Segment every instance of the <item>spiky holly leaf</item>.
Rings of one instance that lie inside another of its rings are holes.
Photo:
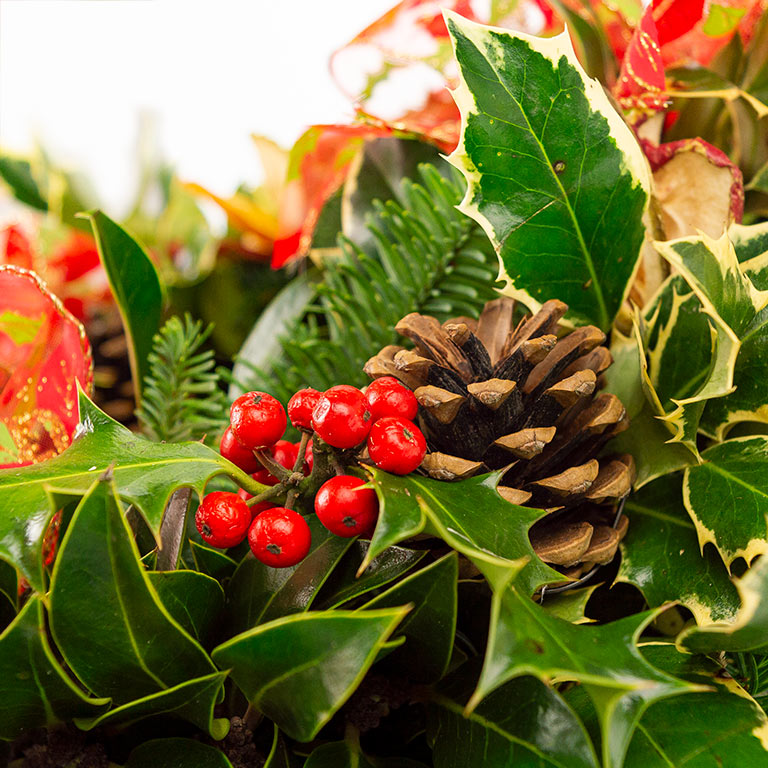
[[[133,505],[144,518],[158,541],[167,501],[178,487],[191,487],[200,495],[210,477],[227,473],[255,494],[264,488],[202,443],[158,444],[134,434],[99,410],[81,391],[79,405],[83,434],[62,454],[45,462],[15,470],[0,470],[0,556],[20,570],[34,588],[42,591],[44,587],[41,560],[41,542],[51,516],[56,510],[50,499],[52,492],[81,496],[90,488],[95,478],[111,466],[118,494],[122,500]]]
[[[354,691],[397,625],[408,612],[407,608],[380,610],[308,612],[285,617],[260,626],[232,638],[213,650],[213,657],[221,667],[230,669],[232,677],[250,702],[271,719],[288,735],[300,741],[311,741]]]
[[[140,561],[140,557],[112,483],[105,478],[95,481],[80,503],[62,540],[54,567],[49,598],[51,631],[59,650],[70,668],[90,691],[109,696],[119,705],[145,696],[166,691],[191,679],[214,673],[216,669],[202,647],[187,634],[164,607]]]
[[[709,686],[711,690],[660,701],[651,706],[643,717],[629,747],[623,768],[669,768],[674,765],[689,768],[738,768],[768,764],[768,719],[758,704],[733,679],[721,676],[721,666],[702,656],[678,653],[671,643],[651,643],[641,646],[642,654],[658,668],[682,678]]]
[[[645,709],[653,702],[670,696],[696,690],[693,686],[661,672],[646,662],[637,648],[638,637],[656,614],[648,612],[603,625],[576,625],[550,615],[512,583],[506,589],[497,591],[493,598],[490,629],[484,664],[476,689],[467,706],[470,712],[487,696],[506,682],[523,675],[532,675],[544,681],[577,681],[583,683],[597,712],[602,734],[602,757],[605,768],[619,768],[635,727]]]
[[[754,309],[743,324],[739,334],[741,344],[733,376],[735,391],[727,396],[709,403],[702,418],[701,427],[704,432],[720,440],[735,423],[749,421],[768,422],[768,390],[765,385],[768,375],[768,305],[763,303],[768,295],[768,223],[749,226],[736,225],[730,228],[729,233],[739,265],[741,279],[753,287],[753,291],[756,296]]]
[[[557,298],[569,304],[571,320],[608,329],[628,291],[637,264],[644,231],[641,219],[647,203],[650,184],[648,167],[633,134],[613,108],[599,83],[587,77],[576,58],[567,33],[547,39],[481,26],[447,12],[446,16],[462,77],[454,94],[462,115],[462,136],[458,148],[448,159],[465,175],[469,186],[460,209],[483,226],[500,256],[501,278],[507,280],[507,292],[535,311],[546,299]]]
[[[596,768],[599,764],[592,744],[581,722],[556,691],[534,677],[524,676],[509,682],[491,694],[468,715],[465,710],[467,695],[467,675],[463,668],[446,681],[432,699],[429,715],[429,733],[434,745],[433,757],[437,768],[459,768],[463,766],[536,766],[540,768]]]
[[[745,651],[768,647],[768,604],[765,599],[768,589],[768,559],[763,558],[736,583],[741,600],[741,611],[730,621],[720,621],[707,626],[692,627],[686,630],[678,637],[677,642],[680,647],[690,652],[707,653],[718,651]]]
[[[106,709],[111,701],[107,698],[97,699],[86,696],[66,674],[51,648],[47,638],[44,610],[40,597],[32,596],[16,618],[0,635],[0,739],[13,740],[30,728],[45,726],[50,727],[73,718],[98,714]]]
[[[521,577],[531,593],[539,586],[563,579],[562,575],[542,562],[535,553],[529,541],[528,530],[545,513],[541,510],[518,506],[504,500],[495,489],[504,471],[466,479],[458,483],[447,483],[416,475],[400,477],[375,469],[371,469],[372,483],[378,495],[380,508],[378,522],[361,571],[375,557],[388,547],[426,530],[440,537],[450,546],[473,561],[494,588],[507,582],[510,574],[523,570]]]
[[[710,447],[702,453],[703,464],[686,469],[684,481],[684,503],[696,527],[700,546],[710,541],[716,546],[725,563],[730,567],[736,558],[742,557],[749,563],[755,556],[768,552],[768,437],[754,436],[733,439]]]
[[[723,563],[711,546],[701,551],[695,527],[683,505],[681,476],[677,474],[659,478],[628,498],[625,509],[632,522],[621,545],[622,557],[617,580],[638,586],[651,608],[672,602],[679,602],[691,611],[699,625],[731,619],[736,615],[739,607],[738,594]]]

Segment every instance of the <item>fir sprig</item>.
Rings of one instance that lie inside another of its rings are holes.
[[[214,352],[210,350],[201,350],[213,327],[203,328],[201,321],[194,321],[186,314],[183,321],[176,316],[170,318],[153,340],[153,349],[149,356],[150,371],[145,380],[143,397],[137,415],[143,432],[153,440],[172,442],[202,438],[206,433],[217,431],[223,424],[226,417],[226,395],[219,385],[219,375],[215,370]]]
[[[494,286],[499,263],[488,239],[477,224],[456,209],[465,188],[457,173],[446,179],[430,164],[419,166],[420,184],[405,178],[401,204],[393,200],[377,205],[369,227],[376,243],[376,253],[370,256],[345,237],[340,237],[341,256],[326,266],[315,304],[282,340],[281,357],[267,366],[257,366],[241,357],[237,369],[248,374],[239,376],[235,386],[240,390],[265,389],[284,401],[304,385],[322,390],[340,382],[361,386],[367,381],[362,369],[365,362],[384,346],[400,341],[393,327],[406,313],[417,312],[433,315],[442,320],[458,316],[476,316],[487,301],[497,296]]]

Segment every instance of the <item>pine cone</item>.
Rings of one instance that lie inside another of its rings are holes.
[[[498,489],[502,496],[513,503],[545,509],[550,513],[531,528],[531,543],[539,556],[571,576],[612,559],[628,525],[624,515],[614,527],[616,502],[628,494],[635,474],[632,456],[597,457],[607,442],[629,425],[623,404],[613,394],[597,394],[601,375],[613,362],[602,331],[589,325],[557,337],[558,325],[568,306],[556,300],[547,301],[537,313],[515,324],[515,301],[502,297],[486,304],[478,321],[461,317],[441,324],[433,317],[411,313],[398,323],[396,331],[413,342],[414,350],[389,345],[368,361],[364,369],[370,377],[395,376],[414,391],[420,405],[419,420],[430,449],[421,468],[435,479],[454,480],[509,466]]]

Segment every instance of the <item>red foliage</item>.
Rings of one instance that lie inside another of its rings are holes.
[[[61,452],[70,444],[78,419],[76,380],[88,392],[92,383],[92,363],[90,347],[83,328],[35,273],[18,267],[0,265],[0,420],[5,441],[10,440],[11,446],[3,445],[1,466],[20,466],[45,460]]]

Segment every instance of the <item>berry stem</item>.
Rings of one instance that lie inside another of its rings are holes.
[[[303,498],[311,498],[323,484],[327,480],[332,477],[334,473],[332,461],[333,449],[315,433],[312,438],[313,442],[313,468],[311,474],[302,480],[298,487],[299,495]]]
[[[270,501],[277,498],[285,492],[285,487],[281,482],[276,485],[271,487],[267,486],[268,487],[260,486],[266,490],[264,490],[254,496],[246,502],[249,507],[264,501]]]
[[[256,449],[252,452],[265,469],[271,474],[282,482],[286,481],[291,476],[291,471],[287,469],[274,460],[268,449]]]

